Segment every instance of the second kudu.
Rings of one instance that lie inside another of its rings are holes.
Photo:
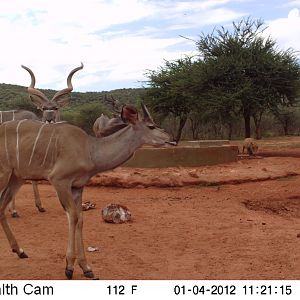
[[[42,121],[46,123],[55,123],[60,121],[60,117],[59,110],[63,107],[69,104],[70,98],[70,94],[73,89],[71,80],[74,73],[83,68],[83,64],[81,62],[81,66],[73,69],[69,74],[67,78],[67,88],[57,92],[50,101],[44,93],[35,88],[36,79],[32,70],[27,67],[22,65],[22,69],[23,68],[28,71],[31,77],[31,83],[28,89],[30,100],[38,109],[42,111]],[[10,111],[0,111],[0,124],[6,121],[17,120],[23,120],[27,119],[38,120],[38,118],[33,112],[24,110],[14,110]],[[32,183],[34,193],[35,203],[36,206],[40,212],[44,212],[45,210],[42,206],[36,180],[34,181]],[[9,209],[13,217],[17,217],[18,215],[15,207],[15,203],[14,198],[9,206]]]
[[[127,125],[129,119],[136,118],[138,112],[133,105],[123,104],[123,105],[117,100],[115,100],[113,96],[111,96],[112,100],[110,100],[105,96],[104,100],[111,104],[114,113],[114,117],[110,119],[106,115],[102,114],[96,120],[93,125],[93,130],[96,137],[103,137],[111,134],[121,129]]]
[[[85,256],[82,232],[83,221],[82,210],[82,190],[90,178],[98,173],[115,168],[131,158],[135,151],[144,144],[156,146],[165,146],[170,140],[170,136],[160,128],[155,125],[145,106],[142,106],[144,115],[141,120],[137,117],[130,120],[127,126],[106,137],[98,138],[87,135],[81,128],[65,123],[44,124],[38,121],[26,120],[6,122],[0,126],[0,189],[1,193],[0,202],[0,221],[11,248],[21,258],[28,257],[18,243],[7,222],[6,216],[4,212],[6,207],[25,180],[39,180],[46,179],[54,186],[61,204],[66,212],[69,226],[65,274],[69,280],[73,275],[74,265],[76,258],[85,276],[92,279],[94,275]]]

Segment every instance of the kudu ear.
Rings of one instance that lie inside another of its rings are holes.
[[[146,106],[142,103],[141,103],[143,114],[143,121],[148,122],[154,124],[154,122]]]
[[[66,92],[68,93],[57,95],[57,96],[52,98],[51,102],[55,103],[58,107],[58,108],[62,108],[68,105],[69,105],[71,97],[70,92]]]
[[[126,123],[126,121],[132,124],[135,124],[137,122],[138,118],[138,112],[136,108],[134,106],[130,105],[124,105],[122,108],[121,113],[121,117]]]
[[[39,109],[42,110],[42,108],[45,104],[49,103],[49,99],[43,93],[37,89],[34,88],[35,84],[35,78],[34,74],[31,69],[23,65],[21,65],[21,67],[28,71],[31,77],[31,83],[29,87],[28,88],[28,92],[30,97],[30,101]]]
[[[76,68],[72,70],[68,76],[67,81],[67,88],[57,92],[53,97],[50,102],[54,102],[59,108],[61,108],[69,104],[71,97],[71,92],[73,89],[72,82],[71,84],[72,77],[77,71],[83,69],[83,63],[81,63],[81,66]]]

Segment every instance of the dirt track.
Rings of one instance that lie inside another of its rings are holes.
[[[300,279],[300,240],[297,236],[300,232],[300,175],[300,160],[296,158],[266,158],[243,161],[226,165],[200,168],[168,170],[170,177],[175,176],[182,187],[152,187],[144,188],[141,182],[134,188],[123,188],[88,186],[84,194],[84,201],[89,200],[96,203],[96,209],[84,212],[84,226],[85,248],[89,246],[99,247],[99,251],[86,254],[96,276],[102,279]],[[29,259],[20,259],[11,252],[2,230],[0,230],[0,250],[1,254],[0,279],[64,279],[65,255],[67,232],[67,219],[52,187],[46,184],[40,185],[40,193],[47,212],[43,214],[37,212],[34,206],[31,185],[25,184],[18,194],[17,205],[21,218],[17,219],[8,218],[19,242],[29,256]],[[94,179],[93,184],[99,184],[101,180],[107,182],[119,173],[119,177],[128,182],[140,178],[149,183],[167,179],[167,174],[160,170],[131,170],[133,176],[128,176],[128,170],[119,169],[113,173],[108,173]],[[133,219],[130,223],[117,225],[104,223],[100,216],[100,209],[109,203],[117,203],[125,205],[132,211]],[[76,265],[74,279],[83,279],[81,271]],[[187,180],[200,180],[199,183],[185,186]],[[204,187],[210,180],[215,186]],[[238,178],[244,178],[244,181],[234,181]],[[207,183],[201,182],[206,177]],[[245,182],[241,184],[231,183]]]

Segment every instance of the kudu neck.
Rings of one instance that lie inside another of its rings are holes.
[[[111,135],[106,137],[96,138],[91,137],[90,143],[91,153],[91,157],[93,161],[98,172],[108,170],[115,168],[130,159],[136,150],[143,144],[142,140],[142,136],[138,130],[134,130],[132,126],[128,124],[128,126]]]

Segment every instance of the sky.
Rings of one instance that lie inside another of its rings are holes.
[[[275,39],[280,50],[291,48],[296,51],[300,51],[300,0],[272,0],[268,1],[254,0],[147,0],[86,0],[82,1],[56,0],[0,0],[0,83],[15,84],[25,86],[30,85],[30,75],[20,67],[22,64],[32,69],[36,78],[36,88],[61,90],[66,87],[66,79],[71,70],[83,63],[85,67],[73,76],[74,91],[86,92],[105,91],[122,88],[137,88],[145,86],[147,70],[157,70],[167,60],[173,60],[188,55],[197,55],[197,49],[194,41],[202,34],[209,34],[216,28],[223,26],[230,29],[233,21],[238,21],[243,18],[262,19],[268,28],[265,33]]]

